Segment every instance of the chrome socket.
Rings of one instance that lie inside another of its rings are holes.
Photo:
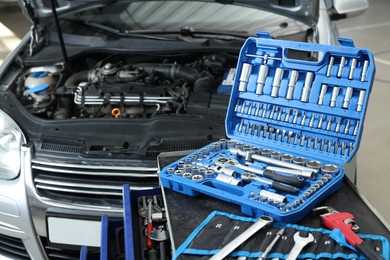
[[[199,175],[193,175],[191,179],[194,181],[200,181],[204,179],[204,176],[197,174]]]
[[[256,90],[256,94],[258,95],[262,95],[263,93],[263,88],[266,80],[267,74],[268,76],[269,67],[266,65],[262,64],[259,69],[257,80]]]
[[[309,100],[310,93],[314,77],[314,73],[312,72],[307,72],[303,89],[301,98],[301,102],[306,102],[306,104]]]
[[[306,162],[306,167],[312,168],[313,169],[320,170],[322,165],[323,164],[319,161],[313,160],[309,160],[311,161]]]
[[[334,107],[336,106],[337,98],[339,94],[339,89],[340,91],[339,87],[335,87],[337,86],[333,87],[332,95],[331,98],[330,107]]]
[[[335,175],[339,173],[340,169],[335,165],[330,164],[326,164],[321,167],[321,172],[324,174]]]
[[[283,154],[280,159],[283,163],[284,162],[292,163],[294,157],[292,155],[288,154]]]
[[[280,87],[281,81],[283,77],[283,69],[279,68],[277,68],[275,72],[274,79],[272,84],[271,97],[278,97],[278,92]]]
[[[291,100],[293,99],[293,95],[295,86],[297,82],[299,76],[299,72],[295,70],[292,70],[291,73],[286,96],[286,99]]]
[[[305,166],[307,159],[303,157],[294,157],[293,162],[294,164],[302,166]]]
[[[287,202],[287,198],[285,196],[278,194],[265,190],[261,190],[259,194],[259,195],[268,199],[270,199],[274,201],[274,202],[283,203]]]
[[[243,63],[241,72],[239,80],[239,89],[238,87],[239,92],[246,92],[247,90],[247,85],[249,81],[250,74],[252,73],[252,68],[253,68],[252,64],[247,63]]]
[[[273,152],[272,152],[270,156],[271,158],[276,160],[280,160],[282,155],[280,152],[275,151]]]
[[[239,186],[241,182],[240,181],[239,179],[234,178],[234,177],[223,174],[218,174],[215,179],[222,182],[236,186]]]
[[[182,176],[183,178],[190,179],[192,178],[192,174],[190,173],[183,173]]]

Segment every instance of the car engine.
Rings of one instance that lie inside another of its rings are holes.
[[[236,58],[227,54],[191,55],[152,57],[141,57],[99,54],[94,56],[89,55],[72,62],[72,70],[67,69],[63,64],[47,65],[29,68],[19,77],[15,93],[28,111],[40,117],[57,120],[73,118],[99,118],[103,117],[122,118],[151,118],[161,115],[190,113],[191,100],[202,100],[206,107],[197,105],[197,109],[208,109],[213,98],[218,94],[230,94],[229,87],[232,83]],[[103,56],[101,60],[96,60],[95,56]]]

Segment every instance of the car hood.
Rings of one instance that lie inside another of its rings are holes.
[[[315,25],[318,19],[319,11],[319,0],[264,0],[260,1],[248,0],[195,0],[202,2],[217,2],[223,4],[232,4],[250,7],[272,12],[292,18],[311,26]],[[60,15],[79,11],[101,7],[111,4],[119,1],[111,0],[18,0],[23,12],[30,22],[40,26],[44,26],[52,20],[53,16],[51,8],[51,2],[54,1],[57,7],[57,14]],[[125,2],[133,2],[131,1],[142,2],[139,0],[128,0]],[[144,2],[149,2],[153,0],[145,0]],[[186,1],[184,0],[175,0],[178,1]]]

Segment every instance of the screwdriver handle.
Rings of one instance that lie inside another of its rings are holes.
[[[269,170],[265,170],[263,174],[263,176],[276,181],[291,185],[295,187],[302,188],[306,183],[303,177],[297,176],[289,176],[278,174],[276,172]]]
[[[153,242],[150,238],[149,235],[152,231],[153,230],[153,226],[152,222],[148,222],[147,229],[147,247],[148,249],[152,249],[153,247]]]

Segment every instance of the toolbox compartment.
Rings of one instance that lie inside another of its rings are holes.
[[[315,206],[338,189],[341,185],[344,174],[341,165],[348,163],[358,150],[363,129],[366,110],[375,72],[375,66],[372,53],[368,49],[355,48],[352,41],[348,39],[339,39],[341,46],[333,46],[271,39],[267,33],[259,33],[257,38],[248,38],[241,50],[234,80],[225,122],[227,140],[221,140],[196,151],[164,168],[160,173],[161,184],[165,187],[190,196],[198,196],[203,194],[240,205],[243,213],[250,216],[270,215],[280,222],[297,222],[302,218]],[[290,169],[302,164],[300,176],[292,175],[293,171],[286,173],[286,168]],[[294,164],[287,164],[281,161],[294,160]],[[307,168],[316,173],[309,177]],[[283,167],[284,169],[268,168],[272,166]],[[283,182],[279,184],[267,176]]]

